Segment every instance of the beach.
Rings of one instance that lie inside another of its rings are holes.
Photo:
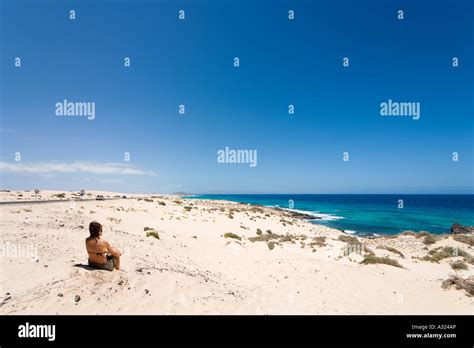
[[[0,313],[5,314],[468,314],[473,315],[474,299],[464,290],[443,286],[443,282],[452,276],[468,279],[474,275],[472,260],[473,246],[450,235],[433,236],[433,241],[425,235],[409,234],[371,238],[354,238],[336,229],[312,223],[305,217],[285,210],[221,200],[189,199],[174,195],[137,195],[100,191],[87,191],[82,201],[77,192],[41,190],[37,199],[59,199],[53,195],[64,193],[62,201],[38,204],[30,203],[1,205],[2,256],[0,260]],[[91,221],[99,221],[104,227],[103,237],[122,252],[120,271],[95,270],[88,267],[84,239],[89,236],[88,226]],[[35,200],[35,193],[31,191],[0,192],[0,201]],[[435,258],[442,250],[456,250],[456,254]],[[453,269],[451,264],[457,261],[468,268]],[[93,200],[99,194],[105,197],[104,201]],[[388,263],[376,262],[388,259]],[[157,238],[150,234],[153,229]]]

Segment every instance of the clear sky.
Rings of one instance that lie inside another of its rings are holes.
[[[203,1],[44,1],[0,0],[1,111],[0,187],[18,189],[98,189],[130,192],[247,193],[473,193],[474,53],[474,4],[472,0],[434,1],[318,1]],[[388,100],[420,103],[420,119],[380,116],[380,103]],[[55,104],[66,99],[73,102],[95,102],[95,119],[55,116]],[[218,149],[257,149],[258,165],[217,163]],[[178,10],[185,10],[186,20],[178,20]],[[288,115],[288,104],[295,105],[295,115]],[[288,20],[288,10],[295,10],[295,20]],[[124,57],[131,57],[131,67],[124,67]],[[452,67],[452,57],[459,57],[459,67]],[[178,105],[185,104],[186,115],[179,114]],[[71,8],[77,12],[75,20],[68,19]],[[404,20],[397,19],[397,10],[404,10]],[[350,67],[343,67],[343,57],[349,57]],[[15,57],[21,57],[21,68],[15,67]],[[459,153],[459,162],[452,161],[452,152]],[[124,162],[124,152],[130,152],[130,162]],[[240,67],[234,67],[234,57],[240,58]],[[343,161],[343,152],[349,152],[349,161]],[[21,153],[21,161],[15,161],[16,152]]]

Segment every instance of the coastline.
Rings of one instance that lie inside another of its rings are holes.
[[[176,195],[127,195],[126,199],[95,201],[68,201],[72,194],[67,193],[63,203],[1,205],[3,253],[0,259],[3,274],[0,286],[0,312],[4,314],[473,314],[473,297],[455,286],[443,288],[445,281],[454,275],[466,279],[474,276],[473,246],[455,239],[453,235],[438,236],[410,234],[359,239],[332,228],[312,223],[296,213],[280,209],[233,202],[180,197]],[[123,270],[112,272],[88,269],[84,245],[88,224],[92,219],[104,224],[104,238],[121,251]],[[0,192],[1,200],[16,199],[20,193],[23,199],[32,199],[33,192]],[[463,252],[434,261],[426,259],[450,248]],[[25,251],[32,250],[26,256],[6,252],[6,244]],[[118,193],[93,191],[90,195],[102,194],[111,198],[123,195]],[[467,265],[467,270],[454,270],[451,265],[459,261]],[[146,236],[145,228],[154,228],[160,239]],[[57,191],[41,191],[45,198],[62,192]],[[392,260],[394,264],[378,263],[377,260]]]
[[[247,203],[282,209],[313,216],[313,222],[351,234],[359,236],[398,235],[406,231],[426,231],[437,235],[449,234],[452,225],[458,223],[468,226],[474,225],[474,195],[470,194],[459,195],[455,194],[444,195],[432,194],[412,194],[408,195],[396,194],[213,194],[209,195],[196,195],[192,198],[203,198]]]

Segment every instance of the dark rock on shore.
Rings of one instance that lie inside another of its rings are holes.
[[[467,234],[474,233],[474,226],[464,226],[460,224],[456,223],[455,223],[451,226],[450,230],[451,234]]]
[[[280,209],[282,208],[273,208],[275,209],[283,212],[289,216],[287,217],[292,217],[292,218],[305,220],[316,219],[321,219],[321,217],[317,217],[309,214],[296,212],[295,211]]]

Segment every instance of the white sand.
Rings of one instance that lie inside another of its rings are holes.
[[[438,264],[411,258],[426,255],[428,251],[420,238],[405,236],[362,241],[379,256],[386,255],[399,261],[403,268],[386,265],[363,265],[358,262],[364,257],[355,253],[344,256],[341,249],[347,244],[337,240],[342,232],[289,217],[285,213],[268,208],[253,212],[251,206],[222,201],[192,200],[169,196],[155,197],[152,202],[139,201],[127,194],[128,199],[76,202],[72,209],[69,202],[1,206],[2,245],[30,251],[27,257],[15,257],[11,250],[0,257],[0,313],[7,314],[474,314],[474,301],[463,290],[441,289],[441,282],[455,273],[448,263],[462,257],[444,259]],[[74,265],[88,263],[83,240],[88,236],[88,225],[93,219],[104,224],[104,238],[122,251],[122,271],[92,270]],[[263,241],[250,242],[247,238],[256,236],[257,228],[281,235],[307,236],[304,241],[280,242],[271,251]],[[473,248],[448,236],[427,248],[451,245],[474,254]],[[0,200],[33,199],[34,192],[0,192]],[[406,258],[375,247],[381,244],[396,247]],[[325,246],[308,246],[314,236],[326,236]],[[144,227],[152,227],[159,232],[160,240],[145,236]],[[464,278],[474,275],[473,266],[457,273]],[[242,241],[223,237],[227,231],[242,236]],[[56,191],[41,191],[41,199],[49,199]],[[93,198],[97,193],[112,197],[117,193],[91,192]],[[37,250],[38,261],[33,260],[31,250]],[[240,210],[228,218],[231,208]],[[188,213],[184,207],[192,205]],[[75,295],[82,299],[75,303]]]

